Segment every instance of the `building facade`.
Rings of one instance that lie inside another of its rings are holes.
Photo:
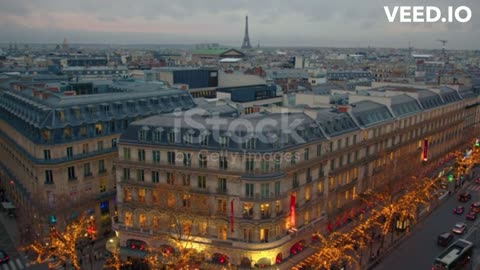
[[[120,134],[131,122],[154,114],[192,108],[194,104],[190,95],[184,91],[168,89],[160,89],[158,85],[121,81],[99,85],[91,83],[73,84],[66,82],[12,82],[9,88],[0,93],[0,147],[2,154],[0,158],[0,185],[4,188],[24,217],[32,217],[24,227],[56,223],[63,226],[72,218],[86,212],[95,218],[95,225],[98,236],[111,230],[111,217],[116,211],[115,193],[116,189],[116,182],[113,175],[114,170],[113,161],[117,156],[117,145]],[[43,227],[36,228],[39,233],[43,231]]]
[[[132,123],[121,136],[119,146],[119,158],[116,164],[118,216],[114,218],[113,226],[124,254],[130,255],[138,242],[147,247],[176,246],[169,241],[172,227],[178,226],[192,247],[209,252],[208,260],[214,263],[246,266],[281,264],[284,259],[302,251],[304,246],[310,243],[313,231],[328,232],[356,215],[360,195],[393,184],[400,188],[401,180],[415,174],[420,168],[434,162],[478,134],[479,117],[478,96],[469,91],[459,91],[449,88],[437,91],[421,90],[410,93],[393,91],[382,101],[369,95],[350,98],[350,104],[332,109],[313,109],[298,113],[262,113],[236,117],[207,117],[178,114],[154,116]],[[474,127],[476,131],[467,136],[463,132]]]

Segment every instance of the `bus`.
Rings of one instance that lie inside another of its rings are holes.
[[[433,265],[432,270],[469,270],[473,268],[471,260],[474,246],[473,243],[463,239],[459,239],[442,252],[434,261]]]

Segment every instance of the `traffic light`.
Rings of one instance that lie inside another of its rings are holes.
[[[449,182],[453,182],[454,178],[453,180],[453,175],[451,174],[449,175],[448,176],[448,180]]]
[[[480,139],[476,139],[475,145],[476,147],[480,147]]]
[[[52,215],[50,217],[50,223],[52,224],[56,224],[57,222],[56,216]]]

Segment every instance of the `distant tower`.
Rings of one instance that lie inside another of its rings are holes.
[[[246,16],[245,32],[243,42],[241,48],[244,49],[248,49],[252,48],[250,42],[248,28],[248,16]]]
[[[68,47],[67,39],[65,37],[63,41],[62,47],[64,50],[68,49],[69,45]]]

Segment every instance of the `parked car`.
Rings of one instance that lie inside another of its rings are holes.
[[[480,184],[480,177],[478,177],[475,181],[476,184]]]
[[[0,251],[0,264],[4,264],[8,263],[10,259],[8,255],[5,251]]]
[[[464,192],[460,194],[459,197],[459,201],[462,202],[468,202],[471,198],[471,194],[468,192]]]
[[[477,216],[478,215],[474,212],[470,212],[466,214],[466,219],[468,220],[472,220],[472,221],[476,220]]]
[[[437,240],[437,244],[440,246],[446,247],[447,246],[451,243],[454,237],[453,234],[447,232],[439,235]]]
[[[457,234],[463,234],[466,230],[466,226],[468,226],[464,223],[458,222],[460,223],[456,223],[454,227],[452,229],[453,232]]]
[[[456,206],[458,207],[454,208],[454,213],[459,215],[463,214],[464,210],[464,206]]]

